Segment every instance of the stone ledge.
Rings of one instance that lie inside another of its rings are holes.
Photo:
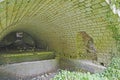
[[[5,73],[3,74],[7,73],[5,74],[10,74],[20,77],[34,76],[40,74],[46,73],[50,72],[55,71],[58,69],[58,64],[57,60],[53,59],[51,60],[46,60],[40,61],[26,62],[19,63],[13,64],[4,65],[0,66],[0,73]]]
[[[96,64],[95,65],[92,61],[86,60],[82,60],[68,59],[60,59],[60,67],[63,69],[68,69],[73,70],[77,69],[77,70],[81,69],[87,72],[90,71],[88,72],[94,73],[98,73],[103,72],[106,68],[106,67]]]

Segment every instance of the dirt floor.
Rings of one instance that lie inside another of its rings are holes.
[[[0,80],[51,80],[58,72],[57,70],[56,72],[46,73],[41,75],[31,76],[23,78],[24,77],[18,77],[8,74],[2,74],[4,73],[0,74]]]

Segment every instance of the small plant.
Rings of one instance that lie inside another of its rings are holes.
[[[120,70],[120,58],[119,57],[117,58],[113,58],[110,65],[111,68],[118,69]]]
[[[60,73],[59,71],[59,74],[55,76],[52,80],[109,80],[106,76],[102,76],[98,74],[92,74],[88,72],[87,73],[75,72],[65,71],[67,70],[64,71],[63,69]]]

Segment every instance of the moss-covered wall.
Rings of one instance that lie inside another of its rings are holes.
[[[0,3],[0,39],[7,34],[13,31],[19,30],[24,31],[30,34],[36,38],[38,42],[43,41],[44,44],[48,45],[49,49],[57,51],[57,53],[61,53],[63,56],[63,54],[68,57],[70,56],[74,58],[79,57],[80,49],[84,46],[79,46],[77,45],[81,42],[78,42],[77,37],[78,32],[83,31],[87,32],[94,40],[96,48],[97,48],[97,53],[104,53],[102,54],[110,53],[111,51],[115,52],[116,50],[115,40],[112,37],[113,32],[109,29],[108,28],[110,24],[106,17],[107,14],[112,13],[112,11],[109,6],[106,2],[105,0],[5,0],[1,2]],[[114,14],[110,16],[108,16],[115,20],[112,24],[116,24],[117,20],[117,16],[115,19],[113,16]]]

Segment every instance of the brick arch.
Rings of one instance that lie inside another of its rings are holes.
[[[108,29],[107,29],[111,24],[106,19],[106,17],[107,13],[112,12],[105,0],[94,0],[96,1],[88,0],[75,1],[69,0],[55,0],[57,1],[51,0],[32,0],[28,2],[28,0],[18,0],[16,3],[16,0],[7,0],[9,1],[5,0],[2,2],[0,2],[0,5],[3,7],[0,7],[0,33],[1,31],[0,38],[2,38],[7,33],[12,31],[21,29],[26,31],[33,35],[37,38],[37,41],[40,41],[41,38],[49,45],[50,49],[58,52],[67,57],[73,56],[71,57],[76,58],[78,54],[77,50],[77,46],[76,36],[77,32],[81,31],[85,31],[90,35],[91,35],[94,40],[94,42],[99,53],[105,53],[105,54],[115,50],[116,46],[115,45],[115,41],[112,37],[112,31],[111,31]],[[112,15],[110,17],[115,19],[113,23],[112,24],[118,23],[117,22],[117,18]]]

